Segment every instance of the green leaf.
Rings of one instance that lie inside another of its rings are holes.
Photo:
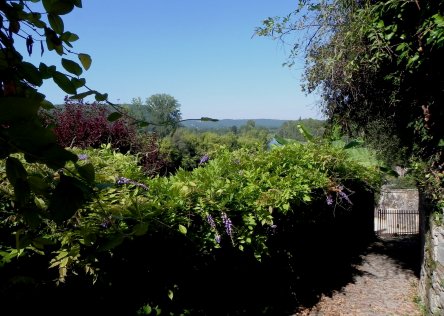
[[[144,222],[143,222],[134,226],[133,231],[134,235],[139,236],[145,235],[148,229],[148,223]]]
[[[28,173],[27,172],[20,160],[14,157],[8,157],[6,160],[6,174],[9,181],[14,187],[18,181],[21,180],[27,180]]]
[[[220,120],[216,119],[207,117],[201,117],[201,119],[199,120],[203,121],[207,121],[216,122]]]
[[[40,20],[36,20],[31,23],[34,24],[35,27],[43,29],[48,26],[46,24],[46,23]]]
[[[277,142],[282,145],[288,144],[288,141],[282,137],[278,136],[280,135],[275,135],[274,137]]]
[[[108,94],[104,93],[106,94],[103,94],[96,92],[95,96],[95,100],[99,102],[104,101],[108,99]]]
[[[26,154],[33,157],[37,157],[41,156],[43,152],[53,145],[56,145],[56,139],[54,134],[52,130],[43,127],[34,120],[25,121],[25,120],[21,122],[17,122],[8,129],[8,134],[9,132],[11,142],[22,151],[26,153],[25,156],[26,159]]]
[[[56,45],[60,45],[60,41],[55,32],[51,29],[47,27],[45,27],[45,31],[46,43],[49,51],[50,51],[54,50]]]
[[[84,99],[86,97],[96,93],[96,91],[88,91],[81,93],[71,96],[70,99],[78,99],[76,100]]]
[[[38,197],[36,197],[35,196],[34,201],[37,207],[43,210],[46,210],[47,206],[44,200]]]
[[[29,200],[31,194],[29,183],[27,179],[27,172],[20,161],[16,158],[12,157],[8,157],[6,161],[6,171],[7,177],[10,182],[14,188],[15,201],[21,206],[26,205]]]
[[[59,183],[56,187],[50,201],[48,209],[51,215],[51,219],[53,219],[58,225],[69,219],[73,216],[76,212],[86,201],[84,193],[82,187],[86,189],[79,181],[74,178],[61,174]]]
[[[77,55],[84,69],[87,70],[90,68],[92,61],[90,55],[82,53],[81,53]]]
[[[79,36],[75,34],[68,31],[66,32],[64,32],[60,37],[61,40],[67,43],[72,42],[74,42],[78,40],[79,38]]]
[[[94,166],[90,163],[88,163],[82,166],[76,165],[76,168],[82,178],[90,184],[93,184],[95,180],[95,171]]]
[[[53,14],[48,14],[48,20],[51,27],[57,34],[62,34],[64,31],[64,23],[60,16]]]
[[[35,193],[39,195],[45,195],[48,191],[50,187],[49,186],[40,175],[30,175],[28,178],[31,190]]]
[[[444,147],[444,139],[440,139],[438,145],[438,147]]]
[[[121,235],[117,235],[119,236],[115,236],[111,239],[106,242],[100,247],[99,246],[99,251],[107,251],[115,248],[120,245],[121,245],[124,240],[124,237]]]
[[[122,114],[118,112],[114,112],[110,114],[107,118],[107,119],[109,122],[113,122],[121,118],[122,116]]]
[[[51,66],[49,67],[45,64],[44,63],[40,63],[39,68],[40,73],[43,79],[48,79],[52,77],[52,75],[56,69],[56,67],[55,66]]]
[[[145,305],[145,307],[144,305],[142,309],[144,314],[145,315],[150,315],[152,313],[152,309],[150,305]]]
[[[62,56],[63,54],[64,56],[64,49],[62,44],[60,44],[55,46],[54,47],[54,48],[58,55]]]
[[[54,82],[65,92],[69,94],[76,94],[76,89],[74,85],[72,83],[67,76],[60,72],[56,71],[52,74],[52,75]]]
[[[19,2],[20,3],[17,3],[11,2],[11,6],[16,10],[20,11],[24,9],[24,4]]]
[[[18,33],[20,29],[20,23],[16,20],[11,20],[9,23],[9,31],[13,33]]]
[[[32,242],[37,248],[42,249],[46,246],[51,245],[55,244],[54,243],[52,240],[41,237],[37,237],[33,239]]]
[[[83,78],[71,78],[71,82],[74,86],[77,89],[82,87],[85,86],[86,82],[87,81]]]
[[[78,76],[80,76],[81,75],[83,71],[81,67],[76,62],[63,58],[62,57],[61,63],[62,61],[62,66],[69,72]]]
[[[37,86],[41,86],[43,82],[41,73],[39,71],[33,64],[26,62],[22,62],[21,64],[23,77],[30,83],[33,85]]]
[[[71,2],[66,0],[42,0],[45,9],[49,14],[64,15],[70,13],[74,8],[74,3]]]
[[[34,23],[41,20],[41,16],[43,16],[39,13],[33,12],[28,14],[28,18],[31,23]]]
[[[311,142],[315,139],[314,138],[306,129],[302,124],[297,124],[297,127],[299,131],[304,137],[306,140]]]
[[[73,3],[76,7],[81,8],[82,8],[82,1],[80,0],[72,0]]]
[[[172,290],[168,290],[168,298],[171,300],[173,300],[174,294]]]
[[[409,59],[407,63],[407,67],[409,67],[413,65],[420,57],[419,54],[416,54],[410,58]]]
[[[55,140],[48,139],[49,144],[36,144],[40,147],[34,146],[38,148],[37,149],[32,157],[25,155],[25,159],[29,162],[40,162],[45,163],[49,167],[54,169],[58,169],[63,167],[69,160],[75,162],[78,160],[78,156],[75,154],[58,145]],[[52,135],[54,134],[50,132]]]
[[[29,120],[35,118],[40,107],[40,101],[35,99],[16,97],[2,97],[1,101],[0,112],[0,123],[9,123],[12,121]]]
[[[400,43],[398,46],[397,44],[396,51],[401,52],[409,48],[407,43],[404,42]]]
[[[49,110],[54,108],[54,105],[50,102],[46,100],[43,100],[41,103],[41,107],[44,109]]]
[[[50,12],[52,8],[53,2],[55,1],[51,0],[42,0],[43,5],[45,10],[48,12]]]
[[[179,232],[185,235],[187,234],[187,228],[184,226],[180,224],[179,224],[178,228]]]

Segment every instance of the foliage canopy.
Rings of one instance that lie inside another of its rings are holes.
[[[263,27],[257,29],[257,34],[285,40],[294,32],[306,32],[307,36],[294,43],[289,59],[290,64],[302,51],[306,60],[305,83],[303,87],[308,93],[318,91],[322,98],[322,106],[331,121],[337,121],[350,133],[358,134],[362,132],[377,139],[382,133],[397,136],[401,145],[422,155],[429,156],[435,152],[443,136],[442,124],[439,124],[443,117],[442,103],[444,87],[440,78],[443,70],[442,54],[444,45],[443,6],[442,1],[412,1],[402,0],[380,1],[350,1],[346,0],[328,1],[300,1],[299,8],[284,18],[270,18],[264,21]],[[378,130],[377,125],[384,126]],[[370,139],[376,144],[376,139]]]
[[[287,41],[293,33],[306,34],[291,44],[293,49],[289,58],[289,64],[302,53],[306,60],[304,90],[309,93],[317,92],[322,96],[321,106],[332,124],[339,123],[348,134],[355,136],[363,136],[388,163],[406,165],[412,156],[427,161],[428,177],[442,178],[443,163],[444,127],[441,123],[444,119],[444,83],[442,79],[444,68],[444,2],[431,0],[418,1],[402,0],[377,1],[321,0],[299,1],[299,7],[287,16],[266,19],[261,27],[257,29],[257,34]],[[438,186],[433,189],[442,192],[442,180],[437,180]],[[424,173],[419,180],[424,182]]]
[[[165,137],[177,128],[181,120],[180,104],[172,95],[164,94],[155,94],[146,99],[144,104],[140,98],[134,98],[130,107],[129,106],[130,113],[140,120],[144,121],[148,121],[152,124],[147,128],[151,131],[156,133],[160,137]]]

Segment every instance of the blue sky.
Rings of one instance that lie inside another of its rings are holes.
[[[306,97],[300,88],[300,75],[302,63],[293,69],[282,67],[287,51],[282,45],[267,38],[253,37],[255,27],[260,26],[262,20],[268,17],[288,14],[297,4],[295,0],[228,0],[224,1],[192,0],[125,0],[90,1],[84,0],[82,9],[77,9],[64,17],[65,29],[79,35],[80,40],[74,43],[74,51],[90,54],[93,60],[92,66],[84,75],[88,86],[101,92],[107,92],[111,102],[128,103],[135,97],[145,98],[157,93],[168,93],[180,101],[183,118],[197,118],[203,116],[219,118],[273,118],[277,119],[320,118],[321,114],[315,104],[315,96]],[[52,103],[62,103],[65,94],[53,84],[45,83],[41,90]],[[41,61],[58,65],[53,52],[46,52],[41,59],[37,46],[30,61],[37,64]],[[76,55],[66,57],[76,60]]]

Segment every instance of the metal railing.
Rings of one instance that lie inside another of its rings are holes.
[[[375,231],[377,235],[408,235],[419,234],[419,210],[408,210],[386,209],[378,209],[375,218]]]

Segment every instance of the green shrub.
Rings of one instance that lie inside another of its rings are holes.
[[[38,227],[22,229],[29,220],[22,214],[14,214],[14,202],[0,209],[1,231],[9,236],[1,241],[1,254],[4,263],[35,260],[39,253],[49,262],[52,273],[58,272],[58,282],[66,282],[79,275],[81,279],[90,278],[102,284],[112,282],[114,265],[132,261],[135,266],[145,265],[159,272],[151,276],[160,282],[147,285],[152,293],[148,302],[151,306],[174,304],[168,300],[162,303],[165,288],[172,288],[184,278],[205,259],[227,253],[240,254],[247,260],[251,257],[262,260],[270,254],[270,242],[274,235],[284,234],[295,225],[328,224],[331,219],[349,213],[353,204],[359,203],[354,193],[378,187],[381,180],[376,168],[365,167],[350,160],[344,150],[320,143],[286,145],[267,151],[241,149],[233,152],[225,149],[216,152],[197,168],[191,171],[179,170],[174,176],[149,178],[144,175],[135,156],[114,152],[109,145],[96,149],[72,149],[81,159],[76,165],[68,163],[61,176],[68,174],[80,179],[90,162],[96,167],[87,203],[66,222],[42,221]],[[33,167],[48,175],[47,184],[54,187],[60,180],[53,176],[53,171],[42,166],[24,164],[31,176]],[[33,195],[40,213],[46,212],[50,198],[43,193]],[[2,181],[2,201],[13,201],[10,185]],[[147,256],[144,262],[133,262],[145,252],[159,251],[154,257]],[[170,266],[183,261],[188,263],[175,273]],[[5,179],[3,165],[0,165],[0,176]],[[14,222],[6,220],[13,214],[17,217]]]

